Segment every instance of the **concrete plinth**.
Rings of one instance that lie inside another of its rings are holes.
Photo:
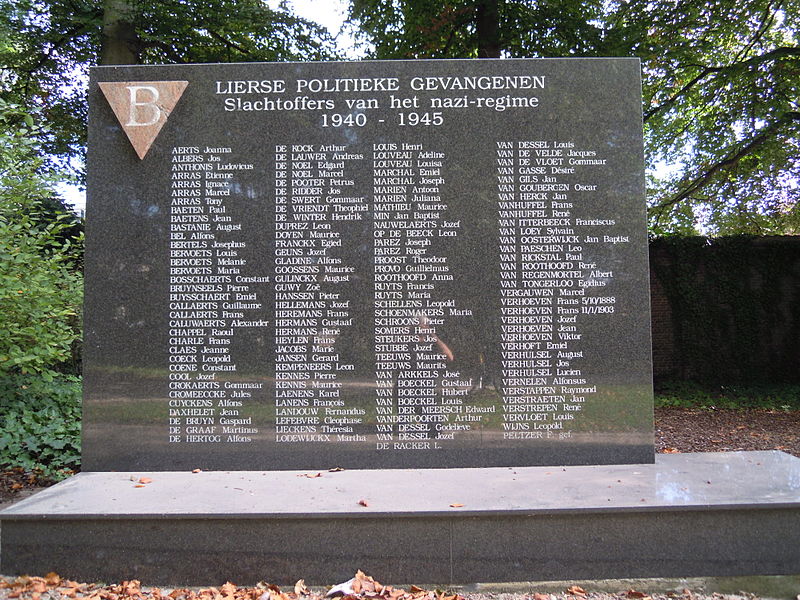
[[[800,566],[800,459],[778,452],[658,455],[655,465],[638,465],[325,472],[225,472],[83,473],[2,511],[0,572],[11,574],[55,572],[79,580],[143,580],[150,584],[218,584],[228,579],[242,586],[263,580],[285,585],[303,577],[310,584],[329,584],[348,579],[359,568],[387,582],[463,583],[500,581],[798,574]]]

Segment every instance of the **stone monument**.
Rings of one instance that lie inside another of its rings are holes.
[[[223,65],[96,70],[91,91],[87,273],[86,301],[84,469],[251,469],[465,467],[653,462],[648,269],[643,180],[639,67],[637,61],[508,60],[280,65]]]
[[[794,573],[800,563],[800,460],[777,452],[654,456],[647,259],[639,62],[632,59],[557,59],[111,67],[93,69],[90,88],[86,277],[83,473],[3,512],[1,573],[48,572],[81,579],[137,579],[166,583],[341,582],[360,567],[385,581],[448,583],[553,579]]]

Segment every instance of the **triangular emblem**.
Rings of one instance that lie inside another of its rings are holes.
[[[151,81],[149,82],[100,82],[99,86],[140,159],[144,158],[187,86],[188,81]]]

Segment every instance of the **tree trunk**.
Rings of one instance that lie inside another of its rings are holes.
[[[501,49],[499,27],[499,8],[498,3],[503,0],[476,0],[476,30],[478,46],[478,56],[481,58],[499,58],[501,55]]]
[[[133,9],[127,0],[103,0],[103,25],[101,54],[99,64],[106,65],[138,64],[140,60],[139,51],[140,44],[133,21]]]

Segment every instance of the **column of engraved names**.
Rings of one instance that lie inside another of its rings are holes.
[[[555,384],[559,354],[568,344],[558,339],[562,297],[570,295],[581,274],[566,257],[566,242],[573,242],[570,216],[559,205],[569,187],[550,174],[552,151],[547,141],[518,142],[497,142],[498,218],[500,251],[502,347],[503,434],[505,439],[538,439],[553,436],[557,430],[562,437],[570,434],[563,431],[563,410],[566,398]]]
[[[241,413],[244,400],[264,385],[260,382],[237,380],[237,366],[230,348],[236,330],[243,327],[263,327],[267,322],[247,317],[262,310],[255,284],[263,282],[263,277],[240,275],[246,260],[238,257],[239,249],[246,248],[246,242],[239,239],[242,226],[227,215],[236,170],[253,166],[222,161],[221,155],[231,153],[230,148],[176,147],[172,150],[170,183],[169,296],[169,441],[173,443],[210,444],[251,442],[258,429],[252,426],[252,418]]]
[[[364,155],[348,151],[345,145],[312,145],[280,145],[275,147],[275,345],[276,349],[275,440],[280,443],[349,443],[366,441],[366,436],[359,432],[366,412],[363,408],[348,406],[342,392],[340,377],[353,371],[355,366],[340,359],[340,339],[353,324],[352,307],[345,291],[356,270],[335,253],[342,245],[342,226],[355,221],[362,221],[368,208],[365,198],[356,193],[355,179],[351,177]]]
[[[425,450],[441,448],[444,440],[453,440],[457,431],[469,431],[471,424],[457,421],[481,421],[482,415],[464,416],[463,400],[472,386],[471,380],[464,381],[459,371],[447,368],[454,356],[440,332],[447,319],[471,316],[471,309],[456,307],[454,299],[447,297],[448,285],[453,279],[446,249],[448,241],[460,235],[461,221],[447,219],[448,204],[442,199],[443,172],[447,157],[444,152],[424,148],[421,144],[385,143],[373,145],[374,273],[375,284],[374,298],[376,402],[376,447],[380,450]]]
[[[597,386],[587,381],[582,365],[587,358],[584,337],[587,320],[613,314],[615,297],[588,293],[592,289],[607,286],[614,272],[601,270],[595,262],[584,259],[584,246],[600,243],[596,228],[616,225],[614,219],[585,219],[572,216],[576,201],[583,201],[598,189],[592,182],[592,169],[604,167],[605,161],[593,150],[576,148],[572,141],[529,140],[517,142],[497,142],[498,211],[500,238],[504,414],[504,437],[508,439],[570,438],[572,433],[565,425],[574,420],[588,398],[597,393]],[[604,243],[612,238],[604,235]],[[582,234],[589,229],[593,235]]]

